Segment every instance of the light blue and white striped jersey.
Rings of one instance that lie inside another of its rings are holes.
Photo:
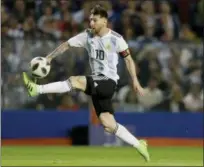
[[[94,75],[102,74],[113,80],[117,82],[119,78],[119,76],[117,73],[118,56],[120,55],[124,57],[127,56],[128,48],[128,46],[126,42],[122,36],[115,32],[111,30],[105,35],[103,37],[95,36],[90,32],[92,31],[88,29],[83,32],[69,39],[68,42],[71,47],[81,47],[85,48],[88,52],[89,57],[89,61],[91,68],[93,76]]]

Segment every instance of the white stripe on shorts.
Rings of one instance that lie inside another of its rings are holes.
[[[109,78],[105,76],[96,76],[94,75],[92,76],[93,80],[97,81],[98,80],[108,80]]]

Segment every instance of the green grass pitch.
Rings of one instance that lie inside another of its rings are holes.
[[[66,147],[62,147],[52,146],[54,147],[46,146],[38,147],[8,146],[3,146],[2,149],[1,165],[4,166],[203,166],[203,148],[193,147],[150,147],[149,151],[151,155],[151,161],[147,163],[142,158],[137,152],[134,148],[128,147],[72,147],[68,146]]]

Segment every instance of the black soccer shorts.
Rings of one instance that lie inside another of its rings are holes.
[[[92,97],[93,105],[94,105],[97,116],[100,116],[101,113],[108,112],[112,114],[114,113],[113,107],[112,104],[112,98],[116,89],[116,82],[113,80],[105,76],[100,74],[101,75],[93,76],[86,76],[87,82],[87,86],[85,92],[86,94],[91,96]]]

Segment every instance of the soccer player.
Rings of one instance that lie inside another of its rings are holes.
[[[23,75],[23,79],[28,91],[29,95],[33,97],[40,94],[53,93],[62,93],[69,92],[75,89],[82,91],[91,96],[97,115],[106,132],[114,134],[119,138],[136,148],[139,153],[143,156],[146,161],[150,160],[149,154],[147,148],[147,143],[143,140],[139,140],[134,136],[122,125],[116,122],[113,109],[111,100],[116,88],[119,77],[117,73],[118,56],[123,57],[132,80],[134,90],[138,92],[140,95],[144,95],[144,90],[141,86],[137,78],[136,73],[135,65],[130,54],[127,43],[125,41],[122,36],[107,27],[108,18],[108,14],[105,8],[101,5],[97,5],[91,10],[90,19],[90,29],[87,29],[83,32],[71,38],[67,41],[63,43],[52,52],[48,55],[46,57],[50,63],[52,59],[61,54],[71,47],[81,47],[85,48],[88,52],[89,56],[89,61],[92,71],[92,75],[88,76],[70,76],[66,81],[55,82],[43,85],[38,85],[33,82],[24,71]]]

